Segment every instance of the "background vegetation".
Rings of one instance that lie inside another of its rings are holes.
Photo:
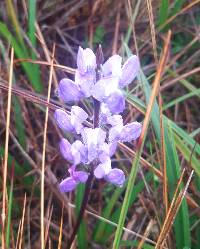
[[[200,1],[196,0],[189,1],[183,0],[144,0],[112,0],[68,0],[32,0],[24,1],[2,0],[0,4],[0,141],[1,173],[0,177],[1,189],[1,248],[66,248],[84,195],[84,186],[80,185],[75,193],[61,194],[58,189],[58,184],[67,174],[68,163],[63,160],[58,150],[58,142],[61,135],[52,116],[56,107],[62,106],[57,97],[56,90],[59,80],[64,77],[73,77],[78,46],[97,48],[98,44],[102,45],[105,59],[118,52],[125,60],[131,53],[139,55],[142,69],[137,81],[126,90],[127,98],[127,111],[124,117],[126,123],[135,120],[144,121],[144,131],[139,149],[135,144],[120,145],[112,163],[123,169],[130,180],[123,188],[117,188],[102,181],[94,182],[86,212],[75,242],[71,248],[145,248],[185,248],[200,249],[200,125],[200,66],[199,62],[200,52]],[[91,114],[91,103],[83,103]],[[52,84],[50,100],[48,98],[48,90]],[[166,61],[162,67],[160,58]],[[52,51],[55,43],[55,53]],[[41,241],[41,234],[45,235]]]

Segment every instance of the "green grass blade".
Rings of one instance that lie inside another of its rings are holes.
[[[29,187],[33,184],[34,178],[33,176],[29,176],[23,177],[26,173],[30,171],[30,168],[26,167],[26,168],[21,166],[15,159],[10,153],[8,156],[8,165],[10,169],[13,163],[15,166],[15,175],[17,178],[18,176],[21,181],[22,179],[23,184],[28,187]],[[3,157],[4,155],[4,148],[0,147],[0,157]],[[27,164],[26,165],[27,167]]]
[[[36,36],[35,34],[36,30],[35,26],[36,22],[36,0],[28,0],[28,36],[31,42],[33,47],[36,48]],[[40,73],[39,69],[39,65],[35,64],[33,68],[33,73],[35,77],[35,81],[40,83],[41,85]],[[36,55],[35,55],[34,51],[31,51],[31,56],[33,60],[36,59]]]
[[[19,100],[16,96],[13,96],[12,101],[14,110],[15,122],[17,133],[17,137],[19,142],[24,149],[26,148],[26,139],[25,132],[24,121],[22,117],[22,112]],[[5,61],[8,61],[5,48],[2,42],[0,40],[0,49],[2,53],[3,57]],[[13,85],[15,85],[15,76],[13,71]],[[9,70],[9,68],[6,69]],[[8,64],[7,62],[6,64]]]
[[[25,45],[21,35],[20,26],[19,22],[18,21],[17,15],[16,15],[14,6],[12,2],[12,0],[6,0],[6,2],[7,12],[10,18],[12,25],[14,28],[16,35],[17,39],[19,42],[22,48],[25,49]]]
[[[164,105],[163,110],[167,110],[168,108],[173,107],[173,106],[186,100],[189,98],[190,98],[197,95],[200,96],[200,89],[198,89],[196,90],[191,92],[180,97],[175,99],[168,103],[169,104]]]
[[[36,0],[28,0],[28,35],[31,42],[34,47],[36,46],[36,41],[35,30],[36,14]]]
[[[171,9],[170,16],[176,15],[181,9],[183,5],[186,1],[187,0],[175,0],[173,4],[172,11]]]
[[[18,42],[10,32],[7,27],[4,23],[0,22],[0,34],[11,44],[14,49],[17,58],[29,58],[29,56],[27,50],[22,48]],[[30,64],[28,63],[22,62],[21,64],[25,72],[33,87],[37,92],[41,92],[43,88],[41,82],[36,81],[37,79],[34,74],[33,71],[34,73],[33,69],[35,65]]]
[[[83,249],[88,248],[87,239],[87,227],[85,222],[84,219],[83,219],[80,225],[77,235],[77,239],[78,247],[79,249]],[[76,191],[76,201],[75,199],[76,207],[76,214],[78,217],[80,210],[82,201],[84,196],[85,190],[85,185],[83,184],[79,184]]]
[[[159,14],[158,21],[158,25],[162,25],[167,19],[169,11],[169,0],[162,0],[160,1]]]

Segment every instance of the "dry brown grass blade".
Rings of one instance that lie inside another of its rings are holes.
[[[159,105],[160,117],[160,121],[161,139],[161,163],[162,161],[161,169],[163,173],[163,199],[165,207],[165,211],[167,215],[168,209],[168,190],[167,173],[166,156],[166,151],[165,147],[164,134],[163,119],[162,102],[162,98],[160,93],[159,96]]]
[[[20,235],[21,227],[22,220],[20,219],[19,225],[17,233],[17,236],[15,249],[19,248],[18,247]]]
[[[63,216],[64,208],[64,204],[62,204],[62,211],[60,225],[59,240],[58,245],[58,249],[61,249],[62,243],[62,238],[63,224]]]
[[[154,102],[159,90],[159,86],[162,75],[164,71],[164,68],[166,64],[169,47],[171,36],[171,30],[169,30],[167,36],[166,41],[165,39],[165,44],[164,48],[163,53],[160,60],[155,78],[153,83],[153,87],[151,97],[149,101],[145,116],[145,117],[141,133],[138,143],[138,150],[141,148],[147,129],[150,119],[152,109]]]
[[[142,249],[143,245],[144,244],[146,239],[149,234],[151,229],[154,224],[154,221],[152,220],[151,219],[147,227],[146,228],[146,229],[143,236],[144,236],[140,242],[137,248],[138,249]]]
[[[151,0],[146,0],[148,13],[149,17],[150,24],[151,34],[153,49],[154,58],[156,63],[157,66],[158,64],[158,59],[157,50],[156,35],[154,21],[153,11],[152,7]]]
[[[128,3],[129,17],[132,28],[133,38],[134,43],[137,56],[139,57],[139,51],[138,49],[136,36],[135,29],[135,25],[134,21],[132,17],[132,9],[130,0],[127,0]]]
[[[27,91],[17,87],[12,87],[11,89],[12,93],[13,93],[21,97],[26,99],[26,100],[39,104],[43,104],[41,105],[47,106],[53,110],[57,110],[55,109],[60,108],[60,106],[54,104],[49,102],[49,103],[44,99],[42,98],[44,97],[38,94]],[[1,81],[0,84],[0,89],[4,90],[4,91],[8,92],[9,88],[9,87],[4,84]]]
[[[175,206],[175,202],[176,202],[179,189],[180,185],[182,182],[185,171],[185,167],[182,172],[178,182],[177,185],[172,201],[167,214],[166,213],[166,217],[161,230],[157,243],[157,245],[160,237],[161,235],[162,237],[161,232],[163,235],[166,230],[167,225],[168,226],[169,217],[170,217],[172,210],[173,212],[173,207]]]
[[[8,154],[9,136],[10,119],[11,107],[11,99],[12,93],[11,89],[13,76],[13,66],[14,54],[14,50],[12,47],[11,52],[10,68],[9,73],[9,78],[8,97],[7,109],[6,128],[5,149],[4,157],[3,172],[3,189],[2,208],[2,212],[1,216],[2,220],[2,249],[3,249],[6,247],[5,242],[5,231],[6,213],[6,201],[7,191],[6,187],[7,179],[7,172]]]
[[[48,237],[50,225],[53,211],[53,206],[52,206],[49,212],[49,213],[46,223],[45,221],[46,225],[45,230],[45,234],[44,238],[45,236],[44,242],[45,246],[43,247],[46,248],[46,245],[49,237]]]
[[[157,241],[155,249],[163,248],[162,247],[163,243],[164,243],[171,228],[174,220],[181,204],[183,199],[185,196],[194,171],[192,171],[189,177],[185,187],[183,190],[181,190],[179,194],[178,193],[180,187],[180,185],[182,182],[185,171],[184,169],[183,171],[180,178],[173,198],[169,210],[167,214],[164,222],[159,236]],[[178,194],[178,197],[177,195]]]
[[[16,64],[22,62],[28,62],[32,64],[42,65],[49,66],[50,68],[51,64],[50,62],[49,62],[37,60],[28,59],[24,59],[20,58],[21,59],[16,59],[14,60],[14,64]],[[73,68],[62,65],[61,65],[54,63],[53,66],[55,68],[57,68],[67,72],[67,73],[74,74],[75,74],[75,69],[73,69]]]
[[[20,231],[19,246],[18,248],[21,249],[22,248],[23,234],[24,222],[26,207],[26,192],[24,198],[23,210],[21,222]]]
[[[45,165],[45,160],[46,152],[45,154],[46,148],[47,132],[48,118],[49,112],[49,108],[47,105],[46,110],[45,120],[44,127],[44,131],[43,144],[42,159],[41,178],[41,216],[40,215],[41,223],[41,249],[44,249],[45,245],[44,236],[44,183]],[[50,98],[51,88],[52,84],[53,68],[53,63],[55,51],[55,45],[54,43],[52,57],[51,61],[50,74],[49,78],[48,87],[47,101],[49,104]]]
[[[120,19],[121,15],[120,11],[122,3],[121,4],[121,0],[118,4],[117,11],[116,19],[116,23],[115,27],[114,36],[112,50],[112,55],[116,54],[117,53],[118,39],[119,35]]]
[[[47,46],[45,42],[45,40],[42,33],[40,28],[38,24],[36,22],[36,29],[38,37],[37,37],[40,42],[42,47],[44,51],[44,53],[48,62],[51,63],[52,63],[52,59],[51,58],[50,53]],[[55,85],[56,88],[58,84],[57,80],[56,75],[53,69],[52,68],[52,73],[53,81]]]

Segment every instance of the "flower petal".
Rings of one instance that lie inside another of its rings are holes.
[[[111,113],[109,109],[105,103],[101,103],[100,107],[100,111],[99,122],[100,126],[108,123],[108,119],[111,115]]]
[[[111,94],[105,101],[105,102],[107,105],[109,109],[112,113],[117,113],[115,114],[119,113],[123,112],[123,111],[125,108],[125,97],[124,97],[122,92],[119,90],[117,90]]]
[[[106,132],[105,132],[100,128],[94,128],[96,129],[88,128],[84,128],[81,134],[82,135],[83,141],[87,148],[88,152],[88,162],[90,162],[96,158],[97,158],[98,154],[99,147],[104,143],[106,136]]]
[[[103,64],[102,69],[103,76],[114,76],[121,77],[122,70],[121,68],[122,58],[118,55],[114,55],[112,56]]]
[[[119,82],[121,88],[125,87],[126,86],[132,82],[134,80],[138,73],[140,68],[140,65],[138,57],[136,55],[132,55],[126,62],[123,66],[122,69],[122,74],[121,78],[120,83]]]
[[[92,72],[87,73],[87,72],[84,74],[79,74],[81,73],[77,70],[76,69],[75,77],[75,81],[79,86],[81,90],[81,91],[84,95],[86,97],[90,97],[92,94],[92,90],[94,86],[95,80],[95,72],[96,71]]]
[[[141,133],[142,125],[138,122],[134,122],[130,123],[124,126],[122,131],[121,133],[120,140],[123,142],[129,142],[133,140],[135,140],[139,137]]]
[[[114,126],[110,128],[109,133],[109,142],[114,142],[119,141],[121,137],[121,133],[123,129],[123,125],[119,124],[119,125]]]
[[[77,181],[75,182],[85,183],[87,181],[88,177],[88,173],[83,171],[75,171],[73,174],[73,178]]]
[[[80,90],[78,85],[73,81],[65,78],[61,80],[58,87],[58,94],[61,99],[65,102],[69,102],[78,101],[82,98],[83,98],[83,94]]]
[[[111,161],[109,157],[105,162],[98,165],[94,171],[94,176],[98,179],[100,179],[104,177],[110,172],[111,168]]]
[[[88,161],[87,156],[87,150],[83,143],[79,140],[76,140],[71,146],[71,153],[73,157],[74,161],[74,165],[76,165],[82,162],[82,163],[86,163]]]
[[[65,179],[59,184],[59,188],[61,192],[69,192],[75,189],[77,185],[77,182],[71,177],[69,177]]]
[[[85,74],[86,72],[90,72],[95,70],[96,68],[96,57],[92,50],[88,48],[84,49],[83,48],[79,46],[79,48],[77,56],[77,65],[78,69],[81,74]]]
[[[119,169],[115,168],[116,169],[111,169],[109,173],[105,176],[105,179],[109,182],[120,187],[122,187],[124,183],[125,179],[125,176],[123,171]]]
[[[111,157],[115,154],[117,147],[117,142],[113,142],[108,144],[109,146],[109,156]]]
[[[65,131],[73,132],[74,131],[74,127],[72,125],[70,120],[70,116],[64,111],[60,109],[57,109],[54,114],[54,117],[59,127],[60,128]]]
[[[71,123],[72,125],[75,129],[78,135],[79,133],[80,135],[82,128],[83,130],[83,126],[82,123],[88,118],[88,114],[81,108],[77,106],[72,106],[71,111]]]
[[[72,162],[74,161],[74,157],[73,157],[71,149],[71,145],[68,141],[67,139],[63,138],[62,138],[59,144],[60,151],[63,157],[67,160]]]
[[[109,125],[110,124],[112,126],[119,125],[123,125],[123,120],[121,115],[113,115],[109,117],[107,121]]]
[[[97,100],[101,102],[106,98],[110,96],[114,91],[118,89],[119,78],[117,77],[106,77],[108,78],[103,78],[98,81],[94,86],[93,91],[93,97],[97,99]]]

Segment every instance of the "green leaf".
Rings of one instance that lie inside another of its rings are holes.
[[[28,49],[23,49],[18,41],[10,32],[7,27],[4,23],[0,22],[0,34],[11,44],[14,49],[15,55],[16,53],[17,58],[21,58],[25,59],[29,58],[29,56]],[[35,72],[33,68],[38,65],[33,65],[29,63],[25,62],[22,62],[21,64],[24,70],[34,89],[38,92],[42,92],[43,87],[40,81],[39,82],[37,78],[38,76],[33,72]]]
[[[161,25],[166,21],[168,17],[169,7],[169,0],[161,0],[160,2],[159,15],[158,19],[158,23],[159,27]]]
[[[78,247],[79,249],[83,249],[88,248],[87,239],[87,227],[86,223],[83,218],[78,231],[77,238]],[[77,186],[76,195],[76,201],[75,199],[76,207],[76,213],[77,217],[78,217],[80,210],[81,206],[85,191],[85,184],[80,184]]]

